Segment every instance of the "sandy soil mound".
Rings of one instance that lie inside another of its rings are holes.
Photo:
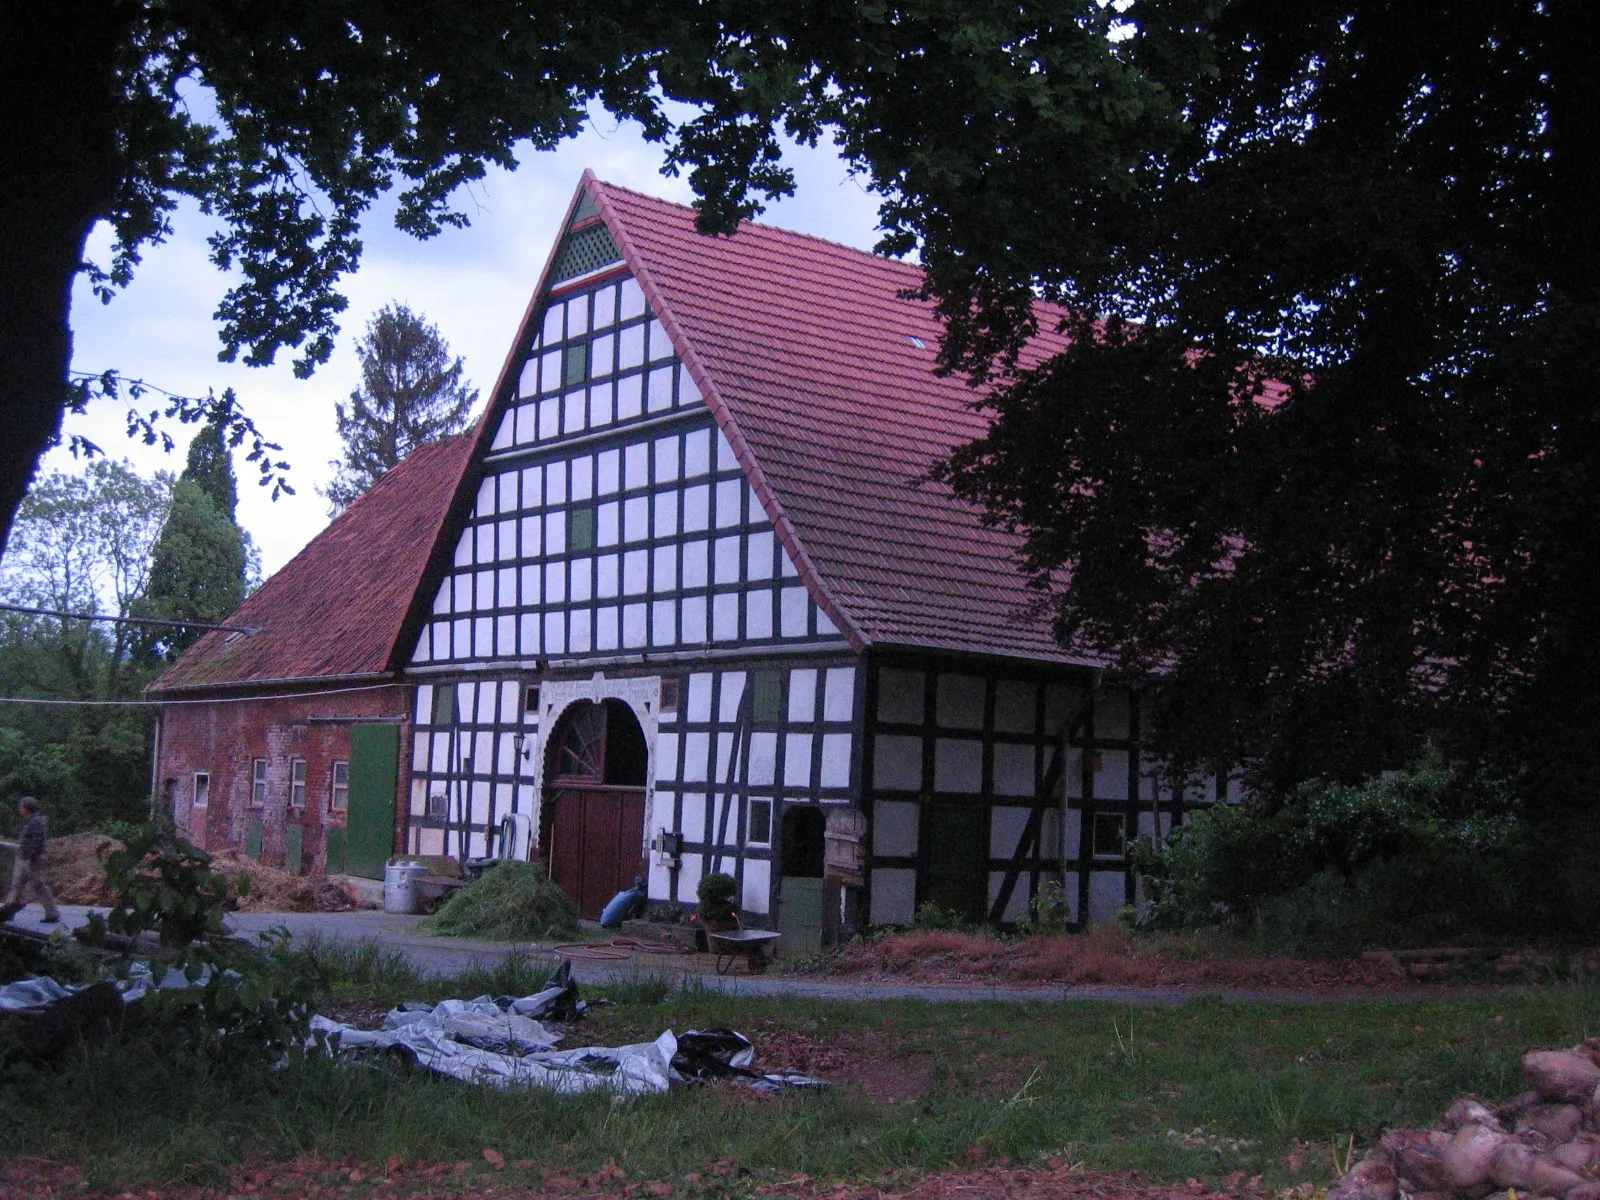
[[[339,912],[375,907],[352,888],[335,878],[320,876],[294,876],[231,851],[222,851],[213,856],[213,868],[235,880],[247,875],[251,881],[249,893],[237,906],[244,912]],[[104,846],[106,854],[123,846],[106,835],[91,833],[49,840],[45,860],[48,879],[59,903],[103,905],[111,903],[101,851]]]

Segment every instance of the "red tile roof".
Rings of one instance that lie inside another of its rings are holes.
[[[420,448],[373,486],[242,604],[227,623],[261,627],[261,633],[232,640],[220,630],[207,633],[150,687],[150,693],[275,681],[370,675],[386,672],[409,656],[410,646],[396,646],[461,476],[471,457],[474,436],[466,434]]]
[[[814,593],[858,646],[881,644],[1085,662],[1057,646],[1019,569],[1020,538],[981,526],[978,512],[937,483],[919,482],[935,460],[984,431],[987,419],[971,407],[976,394],[960,379],[938,376],[933,368],[941,329],[930,304],[903,298],[923,283],[920,267],[791,232],[746,222],[731,238],[696,234],[693,210],[596,181],[586,175],[604,217],[755,483]]]

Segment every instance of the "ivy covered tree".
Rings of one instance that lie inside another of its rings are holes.
[[[451,356],[449,346],[436,327],[398,301],[385,306],[374,315],[356,349],[361,369],[361,385],[350,394],[349,406],[336,404],[337,430],[344,444],[342,460],[331,463],[337,474],[322,494],[330,501],[332,515],[338,514],[420,446],[462,431],[479,393],[464,382],[464,359]]]
[[[185,469],[176,482],[167,518],[152,551],[149,583],[137,615],[167,621],[194,622],[196,626],[220,623],[246,598],[254,549],[249,535],[236,521],[237,487],[229,448],[219,425],[209,422],[192,440]],[[145,625],[138,636],[140,656],[149,663],[173,662],[205,632],[200,627],[172,627]]]

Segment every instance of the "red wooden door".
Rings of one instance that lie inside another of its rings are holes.
[[[595,919],[616,893],[629,887],[644,868],[643,735],[627,706],[610,700],[603,705],[583,703],[569,709],[551,740],[549,765],[551,785],[544,811],[542,842],[551,878],[575,898],[582,916]]]

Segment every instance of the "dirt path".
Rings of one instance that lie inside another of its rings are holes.
[[[727,976],[717,977],[711,955],[670,956],[638,954],[623,962],[574,961],[574,977],[581,983],[604,984],[642,977],[693,977],[702,986],[737,995],[851,1002],[912,999],[940,1003],[1097,1001],[1141,1005],[1178,1005],[1200,996],[1239,1001],[1277,1003],[1320,1003],[1368,1000],[1419,1001],[1502,993],[1503,987],[1447,987],[1436,985],[1301,988],[1287,987],[1053,985],[987,985],[975,982],[925,983],[876,980],[809,979],[776,975],[748,976],[742,963]],[[415,931],[422,918],[371,912],[343,913],[236,913],[229,917],[230,927],[244,936],[284,927],[298,943],[315,939],[354,943],[370,941],[398,950],[422,971],[446,975],[497,962],[516,951],[559,962],[547,944],[482,942],[469,939],[432,937]],[[73,928],[86,923],[89,908],[63,905],[64,927]],[[40,925],[37,905],[17,917],[17,924],[47,932],[51,927]]]

